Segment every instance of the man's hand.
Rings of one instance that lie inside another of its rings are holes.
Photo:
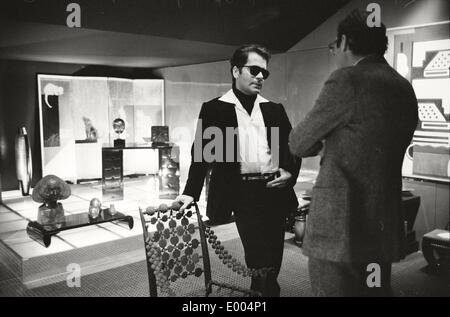
[[[178,204],[183,205],[180,207],[180,211],[183,212],[186,208],[190,207],[193,202],[194,202],[194,198],[190,196],[186,195],[180,195],[174,200],[173,204]]]
[[[279,170],[280,176],[272,181],[267,183],[266,186],[268,188],[285,188],[288,184],[292,177],[292,174],[289,172],[281,168]]]

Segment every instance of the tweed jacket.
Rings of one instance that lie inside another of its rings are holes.
[[[230,98],[233,91],[229,91],[226,95],[212,100],[203,104],[200,113],[197,128],[195,139],[191,149],[192,158],[187,181],[183,194],[191,196],[198,202],[202,189],[207,171],[211,170],[207,203],[207,215],[214,223],[221,223],[229,220],[235,205],[235,196],[241,170],[238,155],[238,135],[226,133],[227,128],[235,129],[239,126],[234,105],[231,101],[238,98]],[[301,160],[295,158],[290,152],[288,146],[288,137],[292,128],[283,106],[266,100],[259,95],[256,100],[259,104],[266,128],[268,143],[273,157],[273,152],[278,150],[278,166],[292,173],[291,185],[286,188],[281,189],[283,200],[280,204],[280,210],[275,212],[283,212],[287,214],[298,206],[298,201],[293,189],[299,173]],[[223,153],[223,160],[216,160],[209,163],[202,155],[200,161],[195,159],[195,149],[203,151],[208,144],[216,139],[217,135],[205,136],[204,131],[209,127],[214,127],[219,129],[223,138],[223,148],[214,150]],[[272,128],[279,128],[279,149],[271,149]]]
[[[382,56],[370,55],[354,66],[340,69],[331,74],[324,86],[311,112],[295,127],[290,135],[290,148],[292,153],[300,157],[310,156],[322,141],[325,145],[320,170],[313,191],[304,244],[304,253],[315,258],[339,262],[358,262],[377,261],[392,262],[401,259],[404,240],[404,227],[401,209],[402,163],[406,149],[411,140],[418,121],[418,109],[416,97],[411,84],[390,67]]]

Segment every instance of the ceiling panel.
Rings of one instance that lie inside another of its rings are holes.
[[[160,67],[212,61],[228,58],[233,50],[238,46],[245,43],[259,43],[265,45],[274,53],[285,52],[346,4],[349,0],[150,0],[80,0],[75,2],[80,4],[82,26],[79,30],[66,27],[66,5],[75,1],[55,0],[2,0],[0,4],[0,27],[0,57],[33,60],[58,61],[140,67]]]

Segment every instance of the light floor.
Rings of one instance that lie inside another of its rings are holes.
[[[136,271],[136,279],[133,284],[139,283],[140,288],[131,287],[128,296],[148,296],[145,279],[145,256],[142,237],[142,230],[138,209],[150,206],[157,206],[162,203],[171,204],[172,200],[161,200],[156,197],[151,177],[125,178],[123,201],[103,202],[108,208],[112,202],[117,210],[134,218],[134,227],[130,230],[126,224],[112,223],[91,226],[62,232],[52,238],[51,246],[46,248],[30,238],[26,232],[26,227],[29,221],[36,221],[39,204],[33,201],[30,196],[22,197],[19,191],[2,192],[4,206],[0,206],[0,296],[55,296],[67,275],[66,266],[72,261],[82,262],[83,272],[94,279],[93,290],[79,296],[124,296],[119,289],[116,293],[107,294],[100,291],[96,293],[95,288],[101,290],[104,283],[112,283],[102,279],[112,275],[119,276],[124,269],[128,273]],[[393,282],[398,286],[397,296],[450,296],[450,284],[440,284],[441,278],[429,274],[425,271],[426,263],[421,253],[411,256],[394,268]],[[310,296],[310,292],[306,266],[302,264],[302,272],[298,272],[299,258],[306,263],[299,248],[292,244],[286,244],[286,257],[283,261],[286,270],[280,282],[284,282],[284,296]],[[66,214],[86,213],[91,199],[96,198],[102,199],[101,183],[94,182],[89,184],[71,185],[72,195],[66,200],[62,201]],[[230,241],[239,237],[234,223],[213,228],[222,242]],[[299,182],[295,188],[298,196],[309,193],[316,175],[305,173],[300,176]],[[203,195],[199,201],[200,212],[204,215],[206,205]],[[286,232],[286,241],[292,241],[293,234]],[[299,277],[301,276],[296,283],[289,283],[294,278]],[[67,296],[75,295],[69,292]]]

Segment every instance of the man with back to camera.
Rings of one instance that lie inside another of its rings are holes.
[[[263,296],[280,296],[280,289],[277,279],[281,265],[283,252],[285,220],[288,213],[297,208],[298,202],[293,190],[300,168],[300,161],[290,154],[288,146],[288,137],[292,128],[282,105],[268,101],[259,95],[264,82],[269,75],[267,68],[270,55],[264,47],[257,45],[245,45],[236,50],[230,61],[233,84],[232,89],[224,95],[203,104],[200,112],[196,135],[192,149],[192,160],[184,193],[173,202],[183,204],[181,211],[199,198],[207,171],[211,167],[211,174],[207,205],[207,216],[216,224],[227,223],[233,211],[236,224],[244,248],[246,265],[254,269],[265,268],[270,270],[265,277],[252,277],[251,289],[262,293]],[[216,157],[212,160],[204,156],[210,142],[221,141],[223,137],[222,148],[214,148]],[[208,130],[219,132],[220,136],[208,132]]]
[[[339,24],[336,41],[329,46],[340,68],[332,74],[326,82],[313,108],[302,122],[293,129],[290,136],[290,148],[292,153],[300,157],[314,156],[325,142],[320,171],[313,189],[312,200],[304,244],[304,252],[309,258],[309,272],[313,293],[317,296],[392,296],[390,283],[392,262],[399,261],[403,256],[404,228],[401,214],[402,164],[406,149],[411,140],[418,121],[418,109],[416,97],[411,84],[388,65],[383,56],[387,48],[386,28],[383,24],[379,27],[369,27],[366,22],[367,14],[354,11]],[[379,268],[381,287],[372,287],[370,274]]]

